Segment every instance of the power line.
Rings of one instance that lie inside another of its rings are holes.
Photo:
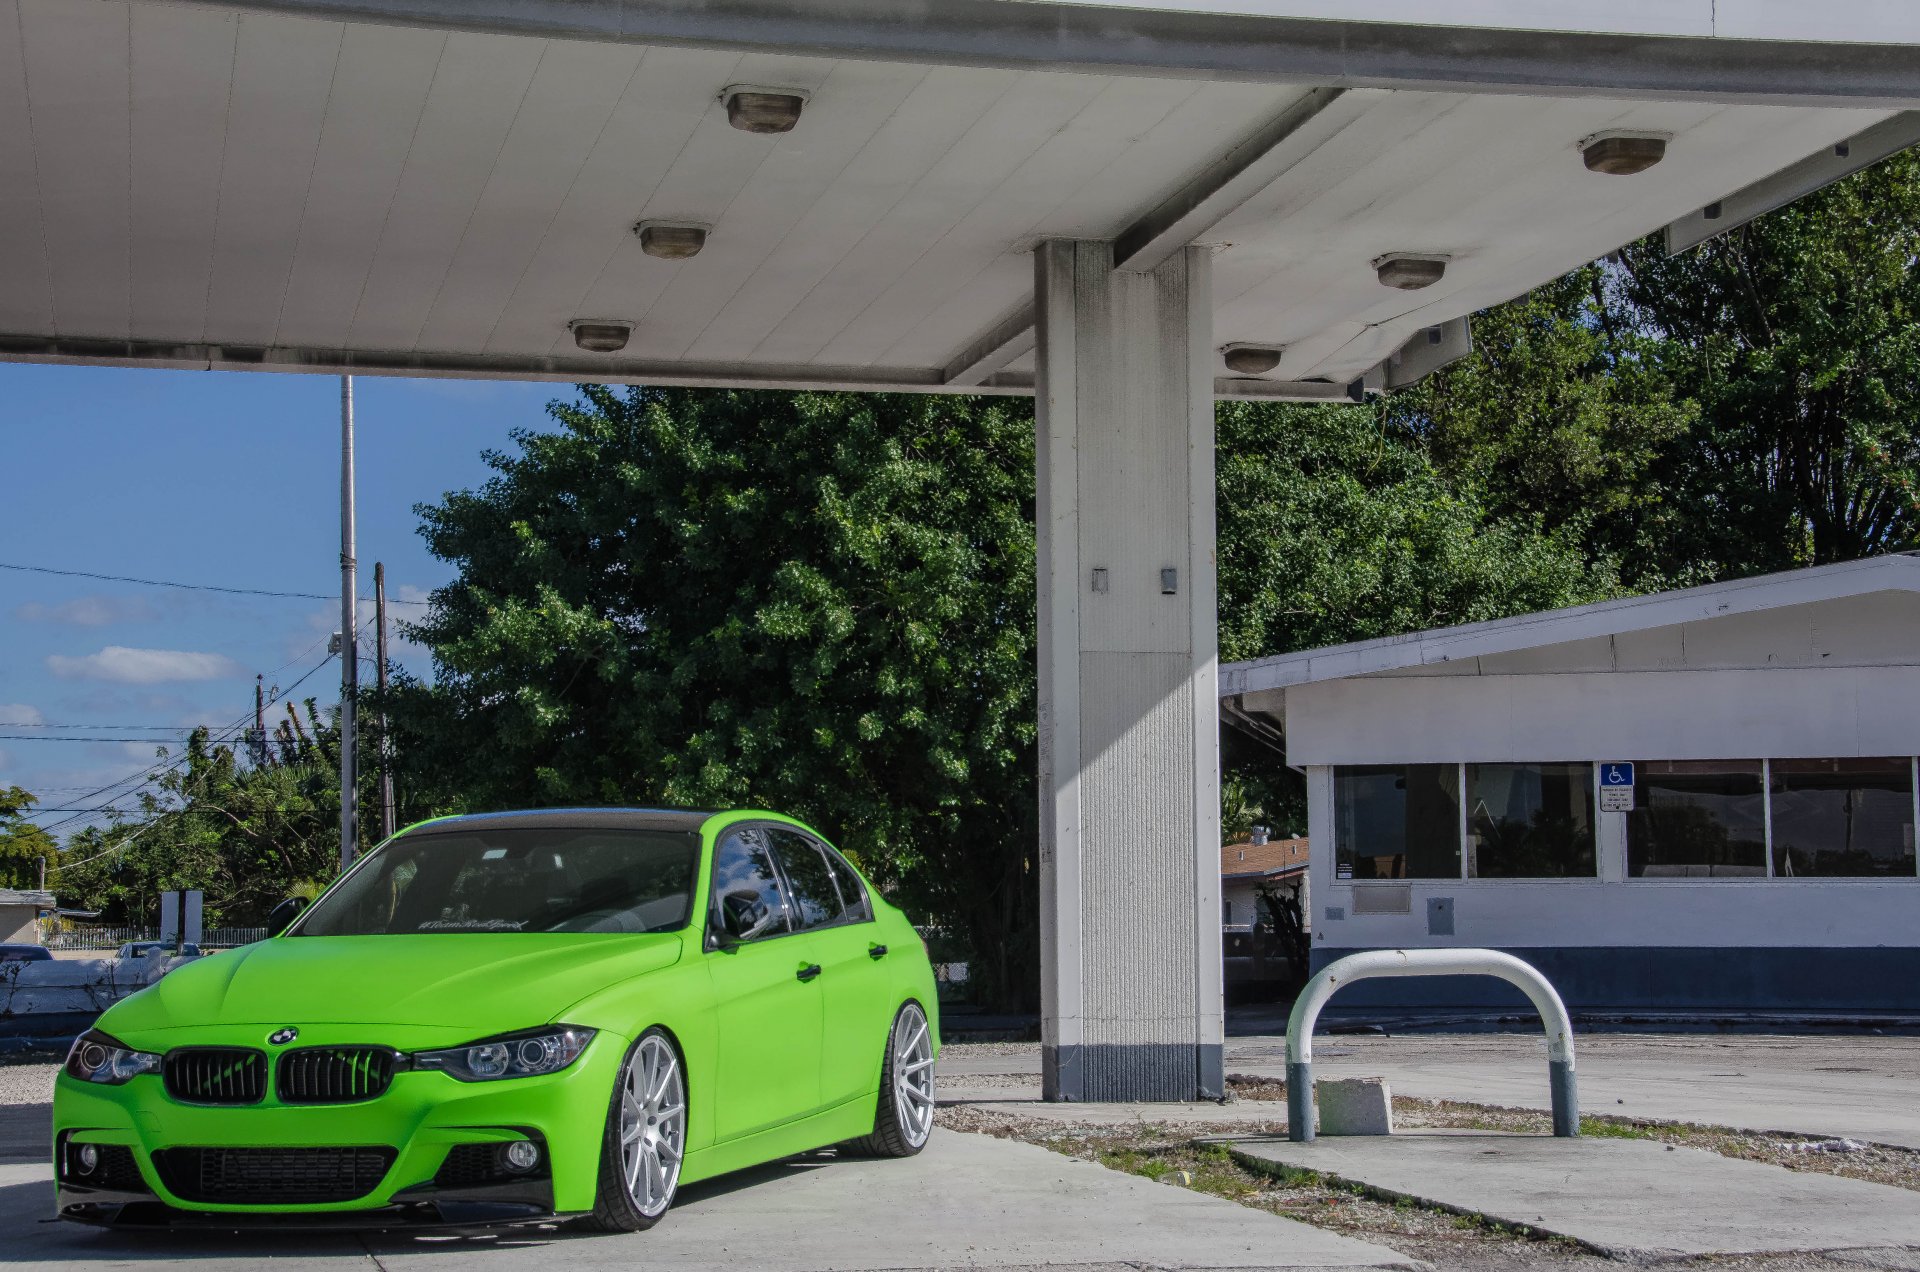
[[[0,562],[0,569],[132,584],[182,590],[188,590],[289,599],[337,601],[339,595],[317,594],[252,588],[184,583],[56,568]],[[389,604],[426,607],[430,602],[407,600],[389,600]]]
[[[120,787],[132,785],[124,794],[112,796],[110,803],[134,797],[166,771],[176,768],[188,760],[189,755],[184,751],[175,757],[162,759],[117,781],[74,798],[71,803],[76,806],[98,798]],[[330,663],[335,655],[329,653],[286,688],[275,687],[273,700],[276,704],[285,700],[285,695]],[[228,735],[243,734],[254,712],[250,706],[236,721],[215,732]],[[40,827],[44,831],[50,832],[101,810],[90,810],[86,812],[67,813],[59,820]],[[47,810],[33,809],[25,811],[23,815],[30,817]],[[220,740],[235,740],[230,736]]]

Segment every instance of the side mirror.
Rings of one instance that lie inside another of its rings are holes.
[[[295,896],[285,899],[276,905],[269,914],[265,924],[269,936],[276,936],[285,931],[312,901],[306,897]]]

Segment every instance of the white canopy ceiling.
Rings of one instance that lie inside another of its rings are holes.
[[[1754,94],[1568,90],[1470,92],[1244,76],[944,63],[922,50],[896,60],[783,52],[770,38],[662,42],[433,17],[448,4],[397,5],[403,25],[373,21],[378,4],[185,5],[164,0],[0,0],[0,356],[16,359],[734,383],[1021,389],[1032,377],[1022,314],[1032,292],[1031,245],[1046,237],[1118,239],[1152,254],[1190,240],[1215,246],[1216,342],[1284,346],[1284,361],[1265,379],[1223,379],[1225,393],[1332,396],[1426,330],[1512,296],[1888,119],[1900,103],[1854,95],[1826,105]],[[810,96],[797,129],[769,137],[730,128],[719,93],[740,82],[802,90]],[[1635,177],[1587,172],[1578,143],[1608,129],[1670,137],[1667,159]],[[679,262],[645,256],[631,228],[649,218],[711,224],[705,251]],[[1370,263],[1392,251],[1447,256],[1445,279],[1422,292],[1383,288]],[[583,317],[633,322],[630,344],[613,356],[577,350],[567,324]],[[1462,12],[1541,7],[1487,0]]]

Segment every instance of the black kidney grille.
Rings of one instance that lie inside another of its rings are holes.
[[[163,1064],[164,1085],[170,1095],[183,1102],[230,1105],[258,1103],[265,1095],[266,1064],[263,1053],[257,1050],[237,1048],[182,1048],[166,1052]]]
[[[396,1054],[391,1048],[367,1047],[312,1047],[287,1052],[276,1059],[276,1093],[283,1103],[320,1104],[357,1102],[374,1098],[386,1091],[395,1072]]]
[[[380,1184],[398,1154],[391,1146],[310,1148],[169,1148],[153,1153],[154,1164],[167,1190],[184,1201],[235,1205],[316,1204],[352,1201],[366,1196]]]

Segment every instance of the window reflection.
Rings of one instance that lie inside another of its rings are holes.
[[[1635,808],[1628,818],[1629,874],[1633,877],[1763,877],[1767,874],[1765,808],[1761,761],[1641,761],[1636,767]]]
[[[1439,765],[1371,766],[1340,767],[1335,774],[1336,876],[1342,880],[1407,879],[1456,879],[1460,874],[1458,771],[1454,764]]]
[[[1912,768],[1907,758],[1886,759],[1782,760],[1771,763],[1774,873],[1779,877],[1870,877],[1915,874]]]
[[[1469,872],[1475,878],[1512,878],[1593,877],[1597,874],[1591,763],[1555,764],[1468,764],[1467,771]]]

